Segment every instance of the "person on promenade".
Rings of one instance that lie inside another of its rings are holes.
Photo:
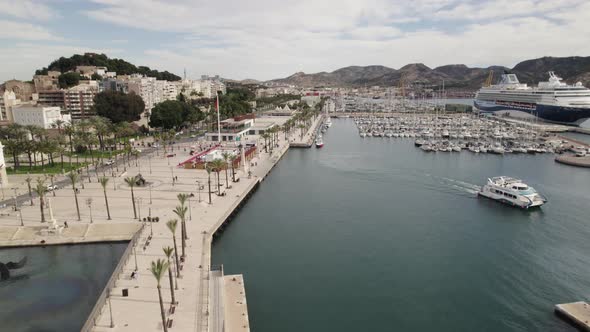
[[[67,221],[64,221],[64,228],[68,228],[69,227]]]

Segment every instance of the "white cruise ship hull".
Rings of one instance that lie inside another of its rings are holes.
[[[590,118],[590,108],[581,108],[539,104],[525,105],[517,103],[501,103],[499,104],[495,101],[489,101],[474,99],[474,107],[482,113],[493,113],[499,115],[508,115],[512,117],[523,118],[539,118],[545,121],[555,123],[571,125],[579,125]]]
[[[487,198],[491,199],[510,206],[526,209],[542,206],[545,202],[545,200],[538,196],[534,197],[530,197],[522,196],[514,198],[503,195],[497,194],[493,192],[486,185],[478,193],[478,195]]]

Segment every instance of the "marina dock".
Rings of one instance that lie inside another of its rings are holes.
[[[555,313],[559,316],[565,319],[573,324],[578,328],[584,331],[590,331],[590,305],[586,302],[581,301],[571,303],[559,304],[555,306]]]
[[[289,144],[290,148],[310,148],[312,147],[318,131],[319,126],[324,122],[324,115],[316,117],[313,123],[307,133],[302,137],[296,134],[291,137]]]

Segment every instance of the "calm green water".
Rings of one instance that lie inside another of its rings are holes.
[[[15,279],[0,282],[0,331],[27,332],[53,331],[68,332],[79,331],[87,318],[127,245],[127,243],[114,243],[110,244],[93,244],[89,245],[37,247],[0,250],[0,261],[18,261],[24,256],[29,257],[26,266],[21,269],[11,271]]]
[[[214,264],[224,263],[225,273],[244,273],[252,332],[346,331],[575,331],[553,315],[553,304],[590,299],[590,171],[556,164],[551,156],[517,155],[513,156],[425,153],[414,147],[411,139],[360,138],[351,119],[336,120],[326,136],[324,149],[290,150],[214,246]],[[550,199],[541,210],[522,211],[476,197],[475,191],[489,176],[508,175],[522,178]]]

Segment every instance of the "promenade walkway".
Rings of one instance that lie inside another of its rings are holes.
[[[241,326],[240,331],[249,331],[243,276],[222,277],[218,272],[211,272],[211,240],[214,232],[257,184],[267,175],[289,148],[288,140],[281,134],[278,146],[270,154],[260,151],[251,164],[237,170],[240,181],[232,184],[230,170],[226,187],[225,171],[219,174],[223,196],[216,196],[217,174],[211,173],[211,196],[208,191],[209,176],[205,170],[186,169],[175,166],[189,158],[191,142],[174,146],[174,157],[168,158],[160,151],[141,156],[137,164],[133,160],[127,167],[126,172],[110,178],[107,193],[112,220],[108,220],[103,189],[94,177],[85,183],[78,196],[81,218],[78,222],[72,186],[56,190],[55,197],[50,192],[54,214],[58,224],[68,221],[69,227],[61,234],[61,241],[102,236],[114,233],[130,238],[141,226],[145,217],[158,217],[160,222],[146,222],[134,246],[130,257],[123,266],[110,292],[110,300],[103,304],[92,331],[162,331],[162,326],[156,281],[150,271],[150,262],[165,258],[162,247],[173,246],[172,235],[166,226],[166,221],[179,218],[172,211],[178,204],[177,193],[193,194],[188,203],[187,225],[186,258],[181,265],[180,277],[173,281],[178,287],[175,291],[176,305],[172,306],[170,287],[167,272],[161,280],[161,288],[167,317],[171,322],[171,331],[232,331],[229,326]],[[16,212],[0,217],[0,242],[13,243],[21,234],[34,233],[36,228],[41,227],[38,199],[35,199],[35,206],[22,206],[23,228]],[[133,188],[137,215],[135,220],[131,196],[131,189],[124,183],[123,178],[141,173],[151,186]],[[181,252],[180,222],[175,235],[179,252]],[[136,278],[130,277],[136,270]],[[51,241],[49,236],[44,240]]]

